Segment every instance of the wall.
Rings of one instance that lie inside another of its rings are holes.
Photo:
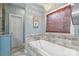
[[[76,15],[73,15],[72,19],[73,17],[73,24],[74,32],[73,30],[74,34],[75,35],[79,35],[79,15],[78,17],[79,14],[74,14]]]
[[[70,30],[70,34],[73,35],[74,35],[74,25],[73,25],[71,20]]]
[[[79,10],[79,3],[75,3],[72,8],[72,13],[73,15],[72,16],[73,20],[73,24],[72,23],[73,28],[71,29],[75,29],[73,31],[75,36],[76,35],[79,36],[79,13],[77,13]],[[74,23],[76,25],[73,25]]]
[[[9,4],[5,4],[5,32],[7,32],[8,34],[9,30],[9,14],[13,14],[20,15],[24,16],[25,10],[25,9],[19,7],[14,5]]]
[[[5,4],[5,32],[8,33],[9,33],[9,14],[14,14],[24,16],[25,13],[25,9],[21,7],[16,6],[11,4]],[[23,35],[25,38],[24,34]],[[24,42],[24,37],[23,40]],[[24,30],[24,29],[23,28],[23,30]]]
[[[79,25],[74,25],[74,35],[79,36]]]
[[[5,8],[4,3],[0,3],[0,34],[4,33],[4,32],[5,27],[4,29],[5,22]]]
[[[22,15],[23,16],[24,15],[24,34],[25,36],[30,35],[30,34],[41,33],[45,32],[45,11],[43,7],[37,4],[31,4],[31,3],[30,4],[26,4],[26,6],[25,9],[18,7],[14,5],[11,5],[11,4],[5,4],[5,32],[7,32],[8,33],[9,32],[9,23],[8,23],[9,21],[8,20],[9,20],[9,14],[13,13],[14,14]],[[33,28],[33,16],[37,16],[39,21],[39,27],[35,29],[35,28]],[[25,15],[24,14],[25,14]]]
[[[25,19],[25,36],[27,36],[31,34],[42,33],[46,32],[45,31],[45,11],[43,7],[39,5],[35,4],[26,4],[26,8]],[[33,28],[33,16],[37,16],[38,18],[39,23],[38,28]]]
[[[79,25],[74,25],[74,34],[75,36],[79,36]]]
[[[74,25],[73,22],[74,21],[71,21],[71,30],[70,30],[72,35],[74,35],[79,36],[79,25]],[[75,24],[78,24],[78,20],[77,23],[75,20],[76,19],[72,17],[73,19],[71,20],[75,19],[73,20],[76,22]]]
[[[2,32],[2,6],[0,2],[0,32]]]

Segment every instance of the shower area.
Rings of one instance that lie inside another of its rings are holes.
[[[23,30],[24,26],[23,28],[24,24],[23,21],[24,23],[23,19],[24,21],[24,8],[20,7],[18,7],[15,5],[10,4],[6,3],[0,3],[0,56],[10,56],[15,52],[21,49],[22,48],[24,48],[24,36],[23,32],[24,34],[24,28]]]
[[[11,35],[10,34],[5,32],[5,4],[0,3],[0,56],[6,56],[6,55],[10,56],[11,54]]]

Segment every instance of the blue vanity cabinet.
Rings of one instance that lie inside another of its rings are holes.
[[[11,36],[9,35],[0,35],[0,56],[10,56],[11,54]]]

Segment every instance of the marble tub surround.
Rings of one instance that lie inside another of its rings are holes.
[[[78,36],[74,36],[69,34],[59,33],[45,33],[47,37],[48,36],[47,40],[48,38],[49,40],[47,41],[53,42],[53,43],[61,45],[66,47],[71,48],[78,50],[79,50],[79,37]]]
[[[26,49],[28,49],[28,46],[29,42],[39,40],[41,39],[41,34],[34,34],[36,35],[32,34],[28,36],[26,36],[25,41],[25,45],[26,43],[25,47],[25,52],[27,52]]]
[[[67,48],[63,46],[55,44],[51,42],[44,40],[39,40],[35,41],[29,42],[29,47],[27,48],[29,48],[27,53],[32,56],[79,56],[79,51],[78,51],[74,49]]]
[[[78,36],[74,36],[69,34],[59,33],[42,33],[40,34],[35,35],[31,35],[27,37],[26,38],[26,42],[28,43],[35,40],[46,40],[53,43],[64,46],[70,48],[74,49],[79,50],[79,37]]]

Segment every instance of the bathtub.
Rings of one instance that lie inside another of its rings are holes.
[[[29,42],[29,46],[27,50],[29,55],[34,56],[38,55],[39,56],[78,56],[79,54],[79,52],[77,50],[73,49],[67,48],[63,46],[58,45],[44,40],[39,40],[35,41]]]

